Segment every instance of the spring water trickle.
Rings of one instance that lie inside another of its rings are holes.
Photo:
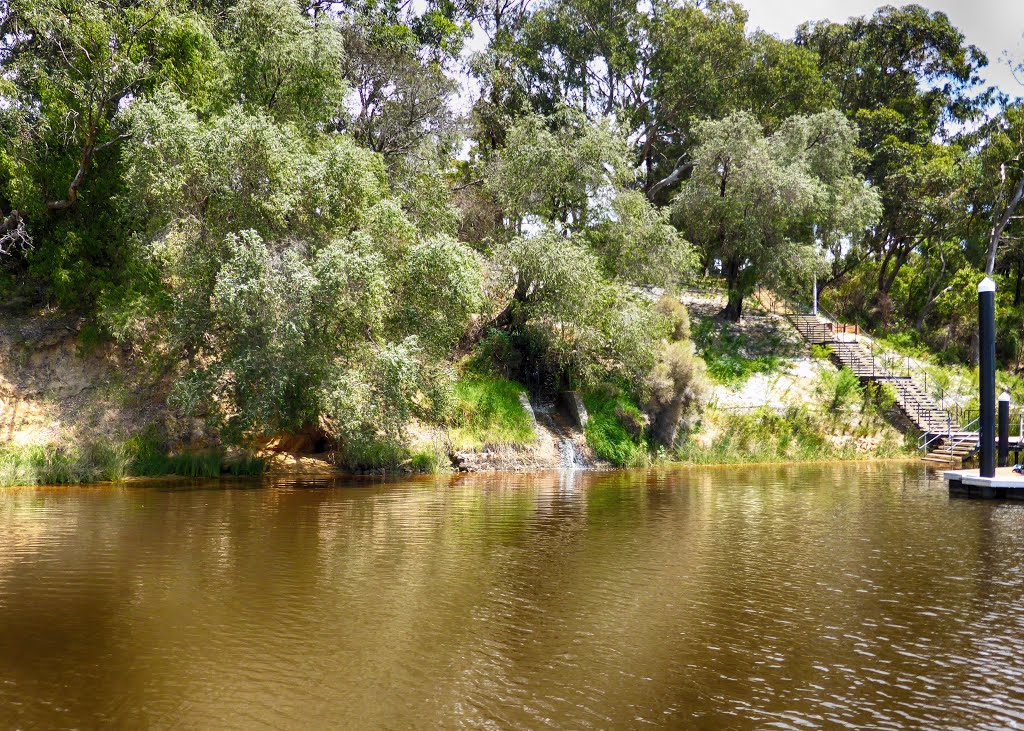
[[[572,470],[576,470],[579,466],[577,460],[576,450],[574,442],[568,438],[563,438],[562,443],[562,462],[563,469]]]

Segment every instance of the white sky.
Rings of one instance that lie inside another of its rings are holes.
[[[987,82],[1014,96],[1024,95],[1024,86],[1011,74],[1009,58],[1020,62],[1024,57],[1024,0],[917,0],[917,3],[931,10],[945,12],[954,26],[963,32],[968,43],[976,45],[988,56],[989,63],[982,76]],[[849,17],[872,14],[879,6],[889,4],[899,6],[908,4],[911,0],[893,0],[886,2],[867,0],[740,0],[749,12],[748,29],[760,28],[784,38],[791,38],[797,26],[807,20],[829,19],[838,22],[845,22]]]

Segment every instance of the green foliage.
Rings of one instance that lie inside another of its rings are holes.
[[[602,212],[594,205],[602,188],[616,188],[629,181],[634,175],[625,141],[607,122],[589,123],[583,115],[567,109],[551,120],[536,115],[523,117],[509,131],[505,147],[488,170],[488,184],[516,232],[520,232],[522,222],[529,216],[560,224],[572,230],[581,230]],[[549,123],[556,125],[554,130],[549,128]]]
[[[921,335],[916,331],[912,331],[890,333],[876,339],[880,345],[903,355],[926,360],[930,355],[930,351],[921,343]]]
[[[817,360],[829,360],[833,354],[833,350],[830,346],[813,344],[811,347],[811,357]]]
[[[325,121],[334,115],[343,102],[344,81],[337,72],[344,54],[339,33],[327,15],[319,15],[312,24],[293,0],[240,0],[230,11],[226,45],[231,97],[249,107],[269,112],[277,121],[293,121],[309,126]]]
[[[264,460],[244,452],[229,457],[223,450],[213,449],[202,452],[167,453],[154,432],[146,431],[121,441],[99,441],[83,447],[62,445],[7,446],[0,449],[0,485],[80,484],[101,481],[121,481],[131,477],[151,477],[178,476],[198,478],[216,478],[223,475],[250,476],[262,474],[265,468]]]
[[[662,337],[668,334],[668,323],[643,299],[623,286],[606,280],[602,275],[597,257],[575,237],[564,238],[550,230],[537,235],[515,238],[497,252],[500,269],[513,295],[501,320],[512,336],[526,342],[530,350],[542,360],[538,367],[550,369],[564,382],[571,385],[596,383],[613,378],[622,379],[638,388],[655,362]]]
[[[664,285],[672,284],[680,274],[694,269],[695,257],[692,248],[670,223],[669,210],[655,208],[640,191],[623,191],[612,201],[609,219],[596,225],[587,235],[599,255],[609,276],[643,284]]]
[[[730,384],[740,384],[755,373],[771,374],[779,371],[783,364],[783,359],[776,355],[748,355],[751,344],[749,337],[741,333],[733,333],[711,319],[703,321],[692,330],[698,353],[705,363],[709,374],[716,382]]]
[[[848,368],[844,367],[838,370],[826,368],[821,371],[819,393],[823,403],[828,409],[833,411],[847,407],[863,396],[863,388],[860,380],[854,372]]]
[[[678,298],[665,293],[654,305],[654,310],[668,321],[671,338],[676,341],[687,340],[691,338],[691,325],[688,311]]]
[[[832,425],[803,406],[788,409],[784,414],[766,408],[748,412],[731,413],[712,411],[705,415],[705,429],[713,429],[715,437],[709,441],[687,440],[676,451],[675,457],[684,463],[703,464],[761,463],[796,461],[831,461],[896,455],[901,451],[898,446],[883,442],[879,448],[880,454],[859,454],[852,445],[837,447],[829,437]]]
[[[651,372],[646,389],[650,395],[647,401],[646,410],[651,422],[651,438],[662,446],[670,447],[675,444],[682,422],[696,411],[707,399],[707,386],[704,362],[695,355],[693,344],[687,341],[677,341],[666,344],[658,361]]]
[[[1024,365],[1024,249],[1019,243],[1024,106],[976,94],[978,71],[987,61],[943,15],[917,6],[880,8],[872,17],[805,24],[792,42],[748,30],[746,10],[730,0],[640,3],[558,0],[541,2],[299,3],[289,0],[225,0],[216,2],[9,0],[0,20],[0,293],[38,305],[54,303],[87,317],[80,344],[84,353],[112,335],[176,380],[171,403],[220,426],[229,442],[312,428],[336,440],[341,461],[355,466],[424,464],[404,446],[412,421],[446,422],[456,411],[452,351],[486,329],[474,358],[487,377],[528,377],[560,387],[618,382],[651,419],[650,438],[670,444],[700,401],[701,365],[690,352],[688,313],[669,298],[651,306],[635,285],[673,286],[697,269],[723,275],[731,320],[756,285],[804,293],[813,274],[844,317],[882,326],[887,347],[936,362],[964,362],[974,356],[975,286],[983,269],[999,279],[999,358],[1015,369]],[[757,349],[745,336],[700,325],[693,332],[711,378],[730,383],[779,369],[782,346]],[[487,40],[468,57],[479,95],[458,100],[457,67],[475,27]],[[106,446],[87,458],[96,474],[122,475],[133,458]],[[33,460],[60,477],[85,458],[51,450]],[[202,473],[223,469],[212,455],[193,455],[173,469]],[[991,107],[988,123],[970,123]]]
[[[457,406],[454,426],[448,432],[454,449],[478,450],[494,446],[505,446],[520,447],[531,445],[537,440],[532,421],[522,405],[519,397],[527,392],[521,385],[504,378],[470,374],[457,381],[454,388]]]
[[[890,383],[883,383],[873,382],[866,385],[864,393],[865,401],[873,406],[878,412],[883,413],[888,411],[894,408],[897,402],[898,395],[896,390]]]
[[[490,327],[480,340],[468,363],[468,370],[481,374],[495,374],[506,377],[518,372],[522,364],[522,354],[517,350],[512,337],[508,332]]]
[[[132,105],[126,117],[133,134],[124,151],[126,194],[121,204],[128,219],[148,240],[174,242],[175,234],[184,240],[176,245],[196,245],[196,236],[213,243],[227,234],[252,229],[266,237],[292,236],[300,238],[345,234],[365,221],[374,206],[387,195],[384,169],[379,158],[340,135],[318,135],[312,138],[290,125],[278,123],[260,108],[233,106],[205,120],[178,95],[162,89],[144,102]]]
[[[72,484],[92,481],[96,473],[95,466],[85,460],[78,454],[65,449],[54,447],[33,446],[24,448],[4,447],[0,450],[0,485]]]
[[[431,474],[437,474],[445,471],[450,466],[445,456],[437,450],[419,450],[411,453],[409,460],[409,467],[412,471]]]
[[[742,301],[759,283],[783,283],[799,275],[805,282],[820,265],[821,252],[816,242],[831,242],[858,236],[879,214],[878,196],[853,173],[853,153],[857,129],[837,111],[790,117],[774,133],[766,135],[757,119],[749,113],[735,113],[721,120],[707,120],[695,125],[697,163],[689,180],[673,200],[674,215],[690,241],[700,248],[705,260],[721,259],[729,296],[726,316],[735,321],[742,315]]]
[[[233,107],[206,123],[171,95],[162,95],[134,110],[133,124],[139,131],[127,164],[135,195],[128,208],[154,236],[146,247],[169,302],[155,306],[156,334],[174,346],[172,354],[195,362],[172,392],[172,402],[187,413],[201,414],[220,427],[225,438],[235,442],[316,426],[336,439],[349,464],[396,462],[407,422],[414,417],[442,418],[451,409],[450,374],[431,354],[446,352],[460,337],[470,316],[482,306],[481,263],[473,252],[447,235],[423,236],[385,196],[387,191],[380,160],[343,137],[309,136],[260,114]]]
[[[632,433],[627,425],[643,424],[646,420],[638,406],[622,394],[614,395],[603,392],[592,392],[584,395],[584,401],[589,417],[584,431],[587,442],[599,458],[619,467],[631,467],[644,466],[650,462],[650,454],[643,431],[639,434]]]
[[[338,459],[347,466],[355,468],[398,465],[404,457],[407,426],[415,418],[441,423],[450,418],[454,410],[453,373],[425,358],[414,336],[403,342],[363,353],[361,360],[351,360],[334,368],[315,390],[319,398],[319,424],[338,442]]]

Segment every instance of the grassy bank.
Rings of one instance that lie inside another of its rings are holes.
[[[520,398],[527,393],[523,386],[506,378],[482,375],[468,375],[456,383],[455,393],[458,403],[456,423],[449,431],[452,448],[459,450],[475,450],[502,446],[523,447],[534,443],[536,437],[530,417],[522,405]]]
[[[223,475],[258,475],[263,473],[265,465],[263,460],[249,455],[229,455],[222,450],[170,454],[162,451],[148,439],[138,436],[123,441],[98,443],[84,447],[61,445],[37,445],[22,447],[0,447],[0,486],[55,484],[82,484],[106,481],[119,481],[131,477],[149,477],[172,476],[213,478]]]
[[[599,458],[617,467],[635,467],[647,465],[652,461],[651,450],[644,434],[644,418],[639,408],[624,396],[605,393],[588,393],[584,399],[589,417],[584,432],[588,444]]]
[[[712,409],[705,413],[698,432],[690,436],[673,454],[674,461],[699,465],[753,463],[837,461],[913,456],[917,453],[906,437],[885,426],[880,417],[873,414],[861,414],[855,419],[849,418],[845,412],[819,413],[803,407],[794,407],[782,413],[767,409],[760,409],[745,413],[731,413]]]

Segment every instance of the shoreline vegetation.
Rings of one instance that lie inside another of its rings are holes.
[[[825,347],[809,347],[774,305],[783,301],[807,311],[812,289],[835,318],[875,337],[871,344],[921,374],[929,395],[958,415],[971,411],[976,282],[988,274],[996,280],[1000,383],[1024,402],[1024,102],[1017,90],[983,89],[980,74],[989,61],[943,13],[911,4],[844,21],[810,20],[785,39],[752,29],[741,2],[674,0],[622,4],[564,0],[399,3],[277,0],[77,0],[74,23],[57,0],[9,0],[0,14],[0,484],[77,483],[152,475],[208,477],[313,469],[361,474],[878,459],[914,454],[918,435],[898,410],[892,388],[863,383]]]
[[[165,472],[133,472],[130,466],[123,470],[105,470],[94,462],[67,460],[66,454],[43,451],[44,457],[39,457],[38,446],[21,452],[7,451],[0,455],[0,488],[35,487],[111,486],[154,483],[177,479],[200,480],[224,480],[282,476],[320,478],[372,477],[387,478],[422,475],[444,475],[566,471],[556,467],[518,469],[505,466],[462,472],[452,469],[383,469],[354,472],[336,468],[326,469],[327,462],[316,469],[299,467],[279,470],[267,467],[267,461],[259,457],[249,457],[244,464],[230,463],[218,456],[184,454],[167,459],[176,466]],[[883,456],[852,452],[846,456],[822,455],[818,458],[796,459],[759,459],[750,455],[742,455],[734,461],[710,462],[684,461],[654,461],[642,466],[614,466],[609,464],[573,468],[577,471],[598,471],[605,472],[656,469],[779,466],[842,464],[854,462],[887,463],[919,463],[920,457],[914,454]]]

